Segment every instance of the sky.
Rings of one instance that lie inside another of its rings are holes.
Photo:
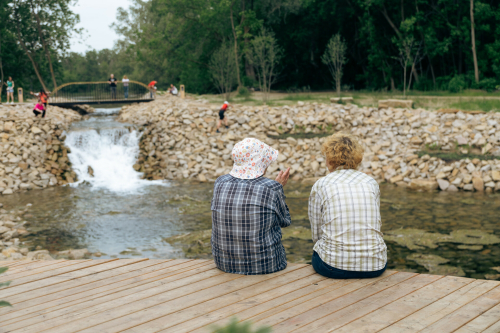
[[[109,26],[115,21],[117,9],[121,7],[127,8],[129,4],[127,0],[79,0],[76,6],[73,7],[74,12],[80,15],[80,23],[77,27],[85,30],[83,34],[84,39],[73,37],[71,43],[71,52],[83,53],[88,50],[94,49],[99,50],[106,48],[112,48],[115,42],[119,37]]]

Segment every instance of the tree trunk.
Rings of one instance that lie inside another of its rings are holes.
[[[232,1],[230,8],[230,16],[232,29],[234,40],[234,46],[235,60],[237,76],[238,86],[237,90],[239,91],[239,90],[241,86],[241,80],[239,68],[238,51],[237,37],[234,24],[233,14],[233,10],[234,2],[236,1]]]
[[[16,25],[17,33],[17,37],[19,42],[26,54],[30,60],[34,69],[35,73],[37,76],[42,87],[45,91],[48,91],[44,81],[39,72],[37,63],[35,61],[31,55],[24,42],[22,38],[20,32],[19,27],[20,26]]]
[[[471,27],[471,34],[472,48],[474,67],[475,79],[476,83],[479,83],[479,74],[477,58],[476,52],[475,39],[474,17],[474,0],[470,0],[470,7]]]
[[[2,56],[2,52],[1,45],[2,41],[1,39],[2,35],[0,32],[0,105],[1,103],[2,94],[4,82],[4,76],[2,59],[1,54]]]
[[[394,79],[391,75],[390,79],[391,83],[391,90],[393,93],[396,89]]]
[[[55,76],[51,60],[50,51],[48,48],[42,33],[39,15],[36,13],[34,13],[37,23],[37,27],[40,39],[41,39],[44,50],[45,51],[49,66],[53,83],[55,90],[57,87],[57,85]]]

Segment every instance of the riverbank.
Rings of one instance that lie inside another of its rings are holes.
[[[76,175],[71,169],[71,165],[67,156],[68,150],[64,145],[64,132],[72,122],[80,120],[82,117],[72,110],[63,109],[58,107],[50,106],[46,118],[35,118],[30,105],[0,105],[0,160],[0,193],[5,195],[24,190],[33,190],[75,182]]]
[[[232,166],[231,151],[235,143],[249,136],[260,139],[280,151],[278,162],[269,168],[268,175],[290,166],[293,180],[311,183],[325,174],[326,165],[320,149],[325,136],[337,131],[348,131],[358,136],[365,145],[365,154],[360,170],[370,175],[380,182],[387,182],[417,190],[473,191],[500,192],[500,113],[467,114],[462,112],[454,113],[431,112],[423,109],[411,109],[360,107],[353,105],[310,103],[299,102],[295,105],[278,107],[234,105],[227,113],[230,125],[228,129],[221,129],[222,133],[216,133],[219,105],[210,104],[205,100],[185,100],[169,96],[161,96],[154,102],[123,107],[118,120],[138,125],[143,133],[140,144],[140,154],[135,169],[143,172],[146,179],[196,179],[202,182],[211,182],[221,175],[228,173]],[[454,152],[454,157],[450,160],[444,155]]]

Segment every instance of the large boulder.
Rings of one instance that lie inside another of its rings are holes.
[[[408,187],[409,189],[417,191],[433,191],[437,189],[438,187],[438,182],[433,180],[423,179],[415,179],[410,182],[410,183]]]
[[[389,99],[387,100],[379,100],[378,105],[379,109],[385,109],[390,107],[395,108],[406,108],[411,109],[413,105],[413,101],[411,100],[403,100]]]

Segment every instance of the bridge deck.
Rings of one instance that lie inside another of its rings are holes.
[[[180,260],[110,259],[106,260],[63,260],[28,262],[0,262],[0,266],[9,266],[9,272],[0,275],[0,281],[12,280],[11,286],[0,290],[0,299],[12,302],[13,308],[0,308],[0,332],[176,332],[209,332],[208,325],[225,323],[234,315],[240,320],[250,320],[259,325],[272,325],[274,332],[461,332],[500,332],[500,282],[456,277],[389,271],[379,278],[363,280],[331,280],[316,274],[310,265],[290,264],[286,270],[271,275],[245,276],[224,273],[215,268],[212,260]]]

